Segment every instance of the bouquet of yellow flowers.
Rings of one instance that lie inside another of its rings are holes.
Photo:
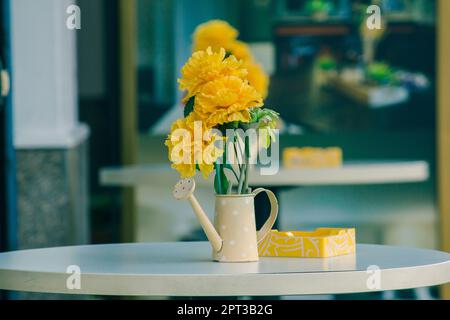
[[[214,21],[208,26],[202,25],[196,30],[194,45],[195,51],[182,69],[179,81],[180,90],[187,92],[184,98],[184,118],[176,120],[165,143],[169,150],[169,159],[172,163],[172,167],[178,171],[183,178],[193,177],[199,170],[206,179],[215,170],[215,190],[217,194],[228,194],[234,190],[240,194],[248,193],[248,175],[250,164],[250,146],[261,141],[264,148],[268,148],[270,144],[275,138],[275,127],[279,118],[276,112],[263,108],[263,93],[250,81],[249,74],[253,72],[249,61],[237,57],[234,52],[244,57],[249,54],[245,45],[239,42],[240,50],[232,49],[235,42],[237,33],[222,22]],[[234,185],[225,173],[227,169],[236,180]],[[253,129],[255,135],[245,132]],[[251,139],[257,135],[256,141]]]
[[[247,78],[250,84],[260,93],[263,98],[267,97],[269,85],[269,78],[259,64],[255,60],[248,45],[238,39],[239,32],[226,22],[221,20],[213,20],[198,26],[194,32],[193,41],[193,51],[205,50],[210,46],[214,52],[218,52],[220,48],[224,48],[227,54],[231,54],[243,62],[243,67],[248,71]]]

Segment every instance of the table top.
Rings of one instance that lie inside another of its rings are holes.
[[[95,245],[39,249],[0,253],[0,289],[26,291],[77,294],[165,296],[245,296],[311,294],[330,294],[402,289],[437,285],[450,282],[450,254],[438,251],[422,249],[379,245],[358,245],[356,254],[330,258],[260,258],[260,262],[242,263],[220,263],[211,261],[211,248],[208,242],[179,242],[175,243],[147,243]],[[79,266],[81,284],[80,289],[69,289],[66,285],[69,277],[74,275],[68,272],[68,266]],[[380,287],[367,286],[368,281],[373,284],[373,276],[380,278]],[[378,268],[368,272],[370,265]]]
[[[429,170],[427,162],[423,161],[399,161],[393,162],[380,161],[376,162],[365,162],[345,163],[342,167],[336,168],[310,169],[287,169],[281,167],[277,174],[273,175],[261,175],[257,167],[250,172],[249,185],[260,187],[271,187],[319,185],[340,185],[371,184],[394,183],[403,183],[418,182],[427,180],[429,176]],[[163,185],[170,184],[174,185],[179,178],[175,170],[171,169],[169,165],[135,165],[133,166],[103,168],[100,172],[100,181],[102,185],[109,186],[133,186],[153,184]],[[208,180],[200,178],[196,181],[198,186],[212,186],[212,177]]]

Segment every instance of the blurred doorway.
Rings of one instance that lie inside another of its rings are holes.
[[[7,13],[9,9],[9,0],[0,0],[0,149],[2,153],[0,157],[0,251],[12,250],[15,246],[15,226],[15,202],[14,198],[15,194],[14,189],[15,184],[14,153],[12,142],[12,110],[11,103],[8,97],[10,90],[9,46],[9,22]]]
[[[438,170],[439,174],[438,181],[438,190],[440,215],[441,249],[450,253],[450,199],[449,195],[450,191],[450,100],[450,93],[449,89],[450,83],[450,65],[449,61],[450,51],[450,36],[447,34],[450,27],[450,2],[446,0],[439,0],[438,7],[439,16],[438,45],[438,125],[437,135],[439,145],[438,152]],[[450,285],[446,285],[442,287],[442,299],[450,299]]]
[[[0,251],[3,251],[5,248],[5,222],[6,202],[6,161],[6,155],[4,151],[0,159],[0,168],[2,169],[0,172],[0,181],[1,185],[0,190],[0,213],[1,217],[0,226],[1,226],[0,233],[1,237],[0,246]],[[0,150],[6,150],[6,127],[5,104],[4,99],[0,95]],[[0,73],[3,69],[4,53],[4,29],[3,22],[0,26]],[[3,0],[0,0],[0,17],[3,17]],[[3,87],[3,83],[1,83],[1,87]]]

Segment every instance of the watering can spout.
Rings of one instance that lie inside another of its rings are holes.
[[[173,192],[173,196],[178,200],[187,199],[190,203],[211,245],[216,252],[219,252],[222,248],[222,239],[211,222],[206,214],[193,194],[195,187],[195,182],[192,178],[179,181],[175,186]]]

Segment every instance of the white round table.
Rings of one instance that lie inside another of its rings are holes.
[[[358,245],[356,254],[324,259],[312,258],[261,258],[259,262],[247,263],[219,263],[210,261],[211,247],[207,242],[179,242],[177,243],[147,243],[81,246],[17,251],[0,254],[0,289],[52,293],[107,295],[154,296],[241,296],[319,294],[332,294],[404,289],[437,285],[450,282],[450,254],[431,250],[375,245]],[[78,266],[80,270],[80,289],[69,289],[66,284],[73,271],[69,266]],[[380,287],[376,287],[378,278]]]

